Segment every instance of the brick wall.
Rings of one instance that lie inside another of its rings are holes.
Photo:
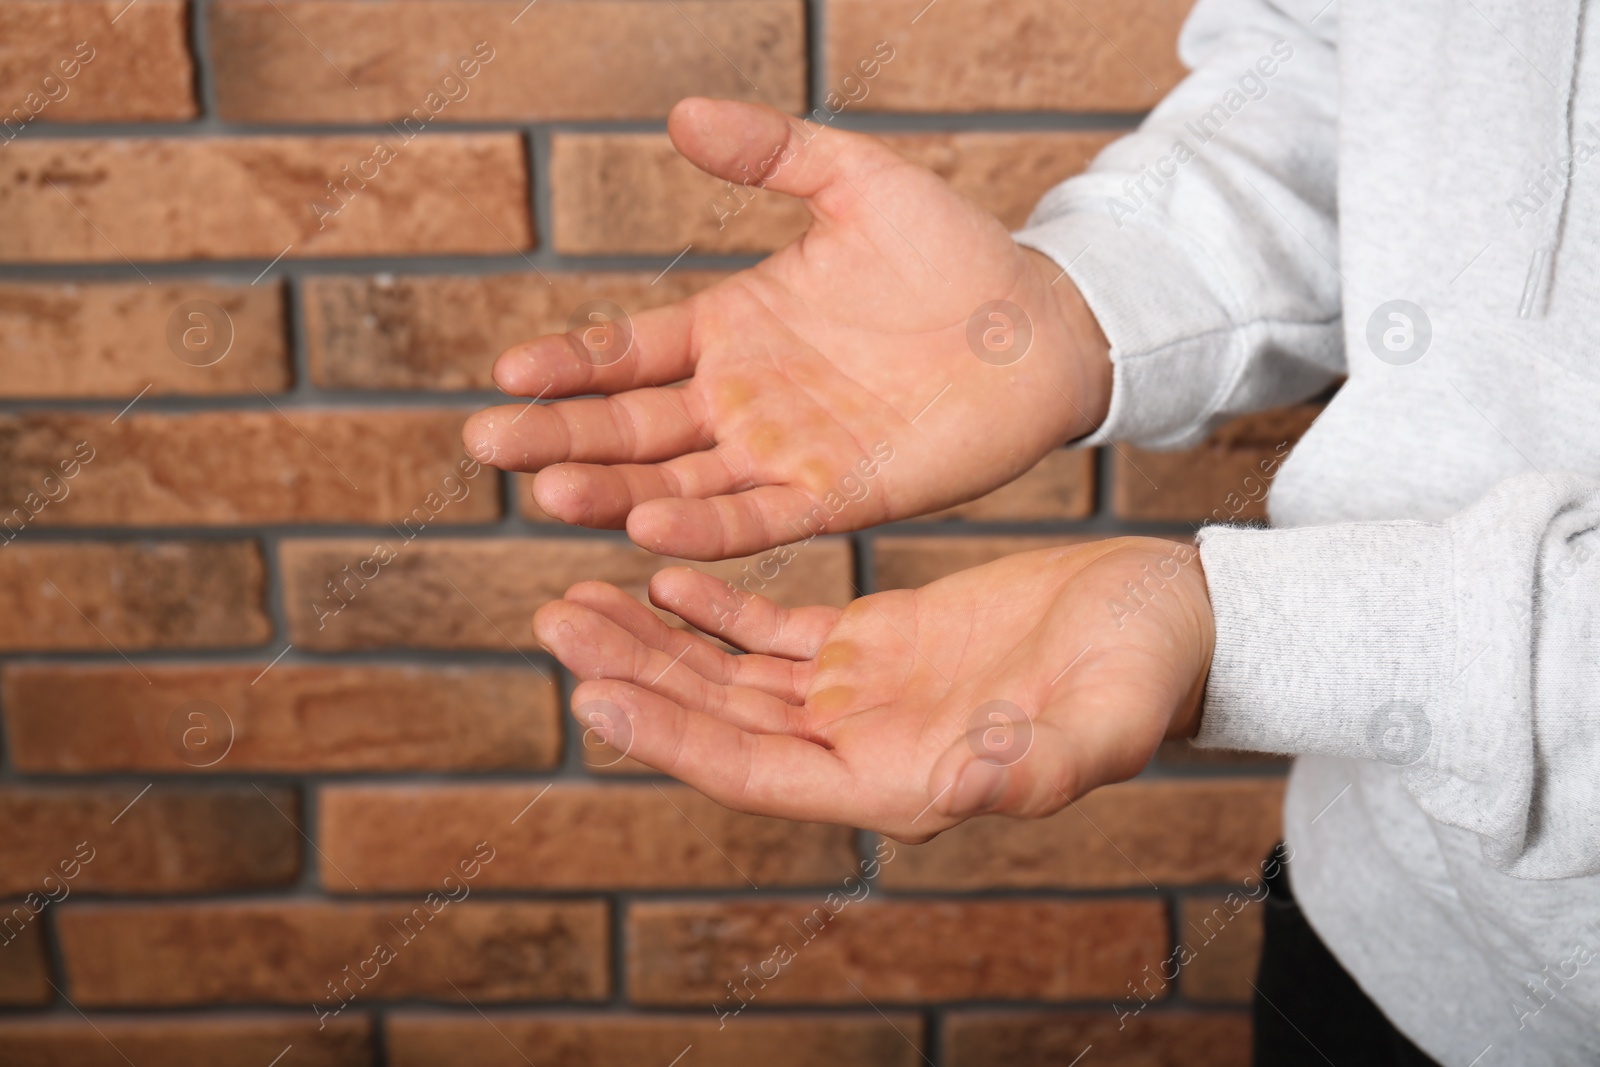
[[[493,400],[490,361],[508,343],[560,328],[581,302],[604,297],[635,311],[677,298],[793,237],[805,222],[794,202],[726,188],[674,157],[663,131],[666,108],[684,94],[741,96],[881,133],[1012,224],[1181,76],[1172,41],[1190,0],[2,0],[0,11],[0,559],[0,1062],[7,1064],[683,1064],[1244,1064],[1259,908],[1237,896],[1277,833],[1281,764],[1166,750],[1148,773],[1039,823],[973,822],[921,847],[891,846],[864,833],[740,816],[592,747],[563,718],[568,679],[530,640],[530,613],[577,579],[599,577],[639,590],[661,562],[614,535],[561,528],[536,512],[522,479],[479,468],[460,451],[462,415]],[[1203,519],[1260,517],[1256,464],[1299,434],[1308,412],[1294,410],[1234,426],[1192,454],[1060,453],[994,495],[929,519],[826,542],[786,568],[775,589],[782,601],[842,603],[860,592],[914,584],[1025,546],[1132,531],[1186,536]],[[799,942],[777,979],[759,980],[778,942]],[[886,41],[893,59],[861,68]]]

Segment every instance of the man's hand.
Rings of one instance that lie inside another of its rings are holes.
[[[689,98],[672,110],[668,129],[680,153],[711,174],[805,198],[814,220],[803,236],[765,261],[675,305],[631,316],[631,338],[617,325],[536,339],[501,354],[493,371],[499,388],[521,398],[598,397],[487,409],[468,420],[463,439],[472,456],[507,469],[536,472],[534,495],[544,511],[570,524],[625,529],[637,544],[663,554],[705,560],[748,554],[821,532],[854,529],[938,509],[977,497],[1025,472],[1051,449],[1096,427],[1110,403],[1108,344],[1071,282],[1050,259],[1019,247],[996,219],[873,137],[810,125],[761,105]],[[852,500],[853,470],[876,451],[894,455],[865,495]]]
[[[538,612],[533,623],[539,640],[582,680],[572,696],[575,713],[584,726],[633,758],[681,779],[724,805],[748,812],[873,829],[905,841],[921,841],[977,813],[1047,816],[1086,791],[1139,773],[1163,738],[1194,735],[1214,640],[1212,613],[1196,551],[1189,545],[1147,538],[1119,539],[1021,554],[948,577],[919,590],[880,592],[840,609],[817,607],[788,610],[686,567],[663,570],[650,583],[651,601],[749,653],[735,656],[703,638],[670,627],[615,586],[584,582]]]

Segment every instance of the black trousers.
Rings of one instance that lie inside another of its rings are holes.
[[[1282,844],[1265,864],[1264,939],[1252,1008],[1254,1029],[1253,1054],[1255,1067],[1301,1067],[1331,1064],[1335,1067],[1440,1067],[1437,1063],[1398,1031],[1336,960],[1305,919],[1290,890]]]

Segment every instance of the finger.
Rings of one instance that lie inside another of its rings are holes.
[[[815,518],[820,509],[809,495],[789,486],[766,485],[736,493],[691,500],[690,495],[642,501],[628,517],[626,527],[632,541],[658,554],[710,561],[752,554],[775,545],[783,545],[808,538],[826,526]]]
[[[462,437],[472,456],[492,455],[491,463],[505,470],[536,471],[559,462],[649,463],[711,447],[697,393],[683,389],[639,389],[607,398],[588,398],[548,404],[502,405],[469,415]]]
[[[604,465],[569,463],[557,464],[539,472],[532,486],[535,498],[544,512],[567,523],[597,528],[622,529],[631,511],[644,502],[666,497],[707,497],[730,492],[748,484],[726,461],[719,451],[686,453],[658,465],[628,464]]]
[[[677,150],[702,170],[730,181],[759,186],[797,197],[816,198],[841,185],[848,189],[848,175],[906,162],[878,138],[806,122],[764,105],[734,101],[690,98],[680,101],[669,114],[668,131]]]
[[[715,684],[682,663],[680,659],[648,646],[604,616],[583,605],[563,600],[545,606],[536,614],[535,631],[543,644],[580,678],[620,680],[647,689],[682,706],[698,710],[750,731],[796,733],[805,727],[803,708],[754,689]]]
[[[695,297],[610,321],[603,310],[568,333],[547,335],[510,347],[496,359],[492,378],[500,389],[514,396],[557,398],[593,393],[609,394],[645,386],[668,384],[692,376],[696,357],[692,345]]]
[[[589,721],[607,742],[648,766],[674,776],[722,805],[749,813],[806,821],[821,821],[848,824],[860,813],[853,780],[846,766],[825,749],[801,738],[775,733],[754,734],[703,712],[690,710],[662,696],[621,680],[584,681],[573,692],[573,708],[606,709]]]
[[[758,594],[689,567],[668,567],[656,573],[649,582],[650,600],[700,629],[750,653],[796,660],[813,660],[843,613],[839,608],[816,606],[787,609]]]
[[[614,585],[592,581],[580,583],[567,590],[564,599],[584,606],[604,616],[646,645],[658,650],[714,683],[752,688],[793,704],[803,704],[804,688],[797,684],[797,664],[792,660],[762,655],[732,655],[701,637],[670,626],[636,599]]]

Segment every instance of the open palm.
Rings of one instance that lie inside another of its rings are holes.
[[[758,265],[674,305],[516,346],[497,360],[494,380],[510,395],[568,399],[530,409],[521,404],[480,411],[467,424],[463,437],[472,455],[507,469],[539,472],[533,491],[543,510],[569,523],[626,530],[639,545],[664,554],[704,560],[747,554],[826,530],[854,529],[970,500],[1020,475],[1054,447],[1093,428],[1110,396],[1105,341],[1072,285],[1048,259],[1018,247],[996,219],[873,137],[811,126],[759,105],[691,99],[673,109],[668,128],[679,151],[711,174],[805,198],[814,220],[805,235]]]
[[[814,607],[789,610],[686,567],[663,570],[650,583],[652,601],[748,653],[736,656],[702,637],[674,629],[615,586],[584,582],[536,614],[538,639],[582,679],[572,698],[579,721],[637,760],[681,779],[728,807],[760,814],[865,827],[911,842],[925,839],[973,814],[992,812],[1034,817],[1049,814],[1090,789],[1137,774],[1163,738],[1193,733],[1213,639],[1204,581],[1191,548],[1153,539],[1126,538],[1016,555],[910,590],[876,593],[841,609]],[[1125,582],[1145,582],[1141,606],[1128,603]]]

